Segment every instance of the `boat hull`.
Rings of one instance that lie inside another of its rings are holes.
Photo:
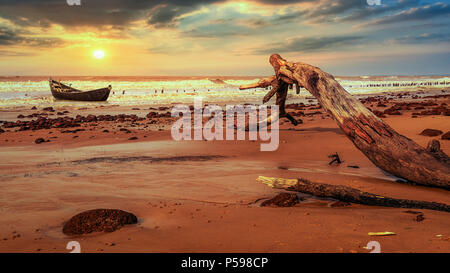
[[[58,82],[51,80],[50,85],[51,92],[54,98],[60,100],[64,100],[87,101],[106,101],[108,98],[112,87],[103,88],[89,91],[81,91],[62,84]]]

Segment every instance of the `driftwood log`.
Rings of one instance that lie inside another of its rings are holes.
[[[396,176],[421,185],[439,187],[450,190],[450,162],[447,155],[435,144],[426,149],[422,147],[410,139],[398,133],[369,110],[357,99],[350,94],[329,74],[314,66],[300,62],[294,63],[286,61],[279,54],[272,54],[269,60],[275,71],[275,76],[265,78],[254,84],[241,86],[240,89],[272,86],[272,90],[264,97],[263,103],[267,102],[273,95],[277,94],[277,103],[280,107],[280,117],[287,117],[291,116],[283,109],[289,85],[295,84],[298,90],[303,87],[316,97],[320,105],[334,118],[338,125],[359,150],[363,152],[377,167]]]
[[[288,179],[259,176],[257,181],[265,184],[273,188],[304,193],[319,197],[331,198],[346,202],[354,203],[373,206],[424,209],[443,211],[450,212],[450,206],[445,204],[434,202],[410,200],[406,199],[400,199],[377,195],[372,193],[364,192],[347,186],[335,185],[313,182],[303,179]]]

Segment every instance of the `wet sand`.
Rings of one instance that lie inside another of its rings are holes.
[[[0,134],[0,252],[69,252],[65,245],[73,239],[81,243],[81,252],[369,252],[364,248],[369,241],[380,241],[382,252],[450,252],[450,218],[447,212],[412,209],[423,213],[424,220],[416,221],[416,215],[404,212],[411,209],[376,207],[353,204],[342,207],[332,207],[333,201],[301,195],[304,200],[294,207],[276,208],[259,206],[261,202],[273,197],[279,192],[255,181],[259,175],[288,178],[305,178],[317,182],[339,185],[347,185],[364,191],[392,197],[438,202],[450,204],[450,196],[446,190],[395,182],[396,178],[379,170],[346,138],[331,118],[315,105],[292,110],[304,123],[294,127],[285,119],[280,124],[280,146],[275,152],[260,152],[260,141],[172,141],[169,127],[176,119],[167,117],[145,118],[152,111],[163,114],[171,110],[149,110],[150,106],[111,106],[92,108],[55,107],[55,112],[26,108],[0,109],[1,120],[11,122],[18,120],[17,116],[46,112],[49,119],[58,117],[57,112],[69,111],[61,116],[134,114],[143,119],[136,121],[107,121],[85,122],[79,127],[17,131],[21,127],[1,128],[6,131]],[[419,113],[438,108],[448,109],[450,96],[419,98],[396,95],[391,101],[380,98],[366,101],[365,105],[373,110],[383,111],[401,103],[415,103],[434,102],[423,109],[413,105],[387,112],[399,111],[402,115],[386,114],[383,120],[400,133],[425,146],[431,139],[440,139],[442,151],[450,155],[450,140],[441,140],[441,135],[432,137],[419,135],[425,128],[437,129],[447,133],[450,129],[450,118],[444,110],[437,114]],[[111,233],[98,233],[73,237],[62,234],[63,223],[79,212],[97,208],[113,208],[133,212],[138,218],[138,224],[124,227]],[[328,165],[328,155],[337,152],[344,161],[341,165]],[[397,235],[380,237],[369,236],[368,232],[392,231]],[[37,138],[51,141],[35,145]],[[357,169],[347,166],[358,165]],[[68,132],[77,129],[85,131]],[[37,117],[20,119],[31,120]]]

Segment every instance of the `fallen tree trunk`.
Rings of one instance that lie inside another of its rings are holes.
[[[272,54],[269,60],[275,71],[275,77],[268,78],[253,85],[241,86],[242,90],[251,86],[259,88],[262,84],[266,86],[272,85],[277,86],[295,84],[308,90],[317,99],[319,103],[335,120],[341,129],[354,144],[361,151],[379,168],[401,178],[423,185],[450,189],[450,166],[447,156],[441,151],[437,152],[425,149],[410,139],[398,133],[369,110],[358,100],[352,96],[329,74],[316,67],[303,63],[293,63],[285,61],[279,54]],[[284,100],[280,100],[280,108],[284,108]],[[277,90],[277,94],[282,91]]]
[[[366,205],[375,206],[406,208],[425,209],[450,212],[450,206],[445,204],[433,202],[411,200],[405,199],[400,199],[383,196],[361,191],[347,186],[326,184],[313,182],[303,179],[288,179],[259,176],[257,180],[273,188],[304,193],[319,197],[333,198],[341,201]]]

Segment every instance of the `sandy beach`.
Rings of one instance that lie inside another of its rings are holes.
[[[383,252],[450,252],[450,218],[447,212],[413,209],[378,207],[350,204],[299,194],[300,203],[292,207],[261,207],[260,203],[275,196],[280,192],[255,181],[258,176],[298,178],[335,185],[346,185],[364,191],[392,197],[450,204],[450,196],[446,190],[401,183],[375,166],[349,141],[329,115],[322,110],[315,99],[306,105],[290,105],[287,101],[287,110],[304,123],[294,126],[284,119],[280,122],[280,142],[278,150],[271,152],[260,152],[260,141],[173,141],[170,129],[176,118],[170,117],[171,105],[105,105],[81,107],[69,106],[39,107],[35,109],[25,106],[4,108],[0,110],[0,159],[0,252],[69,252],[65,245],[70,241],[79,241],[82,252],[336,252],[367,253],[366,244],[374,240],[379,241]],[[450,128],[450,88],[441,88],[431,91],[383,94],[361,97],[365,105],[400,133],[425,147],[430,140],[438,139],[444,152],[450,155],[450,143],[448,139]],[[78,212],[100,208],[120,209],[136,214],[139,222],[109,233],[99,232],[81,236],[67,236],[62,233],[63,224]],[[69,118],[78,119],[82,122],[69,121],[55,122],[30,125],[26,121],[44,119]],[[328,155],[338,152],[344,163],[329,165]],[[436,136],[419,135],[425,129],[439,130],[443,133]],[[393,236],[369,236],[368,232],[385,232],[396,232]],[[410,210],[423,213],[420,219]],[[37,144],[39,137],[44,141]]]

